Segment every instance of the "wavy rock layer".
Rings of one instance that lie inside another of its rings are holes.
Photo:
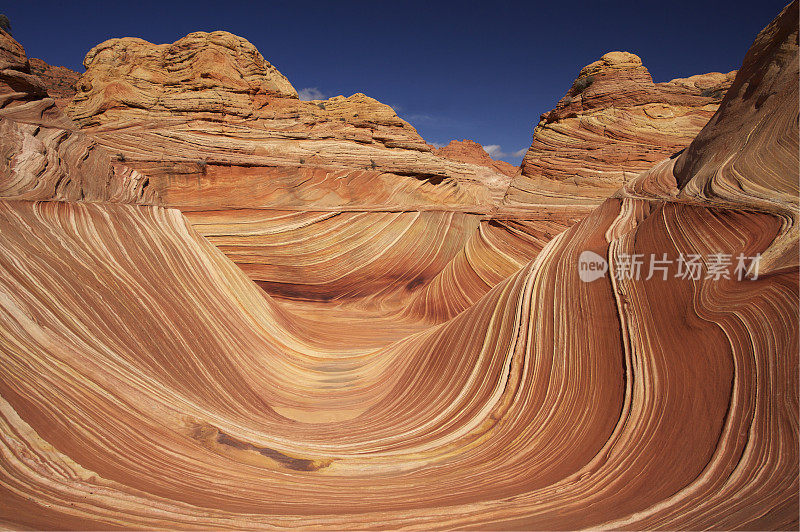
[[[284,316],[228,261],[191,231],[176,211],[144,208],[56,204],[3,203],[3,286],[3,363],[10,377],[2,379],[3,488],[7,522],[25,526],[252,527],[272,525],[356,528],[376,526],[542,528],[595,526],[618,527],[788,527],[797,518],[796,393],[796,271],[757,281],[672,283],[667,298],[660,283],[579,283],[574,263],[587,244],[613,261],[620,252],[763,252],[781,227],[773,216],[628,200],[611,202],[554,242],[549,251],[452,321],[382,348],[359,352],[308,348],[302,338],[319,334]],[[12,260],[40,247],[51,253],[26,260],[26,268],[48,273],[35,283]],[[685,316],[679,339],[663,322],[664,316]],[[106,233],[117,243],[116,248],[91,245]],[[686,234],[665,247],[664,234]],[[772,511],[758,510],[766,499]],[[476,470],[481,479],[465,481]],[[724,235],[712,243],[707,234]]]
[[[691,161],[706,161],[715,136],[700,135],[679,172],[674,159],[660,163],[593,210],[589,216],[550,240],[539,224],[513,218],[486,220],[463,211],[371,212],[386,255],[422,228],[446,232],[462,251],[431,247],[405,261],[426,276],[425,263],[449,264],[412,298],[407,315],[375,312],[354,306],[278,300],[265,293],[217,247],[234,246],[225,234],[228,214],[197,210],[192,224],[178,209],[113,203],[0,201],[0,475],[0,524],[17,528],[93,528],[248,529],[260,528],[387,529],[796,529],[798,525],[798,324],[798,261],[760,271],[758,278],[628,279],[618,275],[628,255],[701,255],[705,274],[710,254],[770,256],[789,239],[797,250],[795,203],[776,176],[797,162],[798,139],[788,135],[749,135],[736,165],[721,163],[711,182],[724,183],[740,174],[745,185],[733,196],[723,187],[705,186],[703,198],[692,192]],[[311,271],[284,271],[296,265],[331,262],[306,283],[328,297],[337,284],[335,261],[353,261],[368,289],[377,304],[400,296],[373,278],[376,244],[354,230],[360,213],[333,211],[315,213],[244,211],[235,221],[257,238],[305,241],[306,255],[283,243],[264,256],[275,264],[270,276],[287,280]],[[759,107],[737,115],[723,111],[742,107],[747,91],[730,91],[710,128],[747,134],[746,124],[797,121],[796,87],[777,81],[797,70],[797,5],[795,1],[759,37],[733,86],[775,86]],[[610,274],[593,282],[580,282],[578,262],[586,250],[608,259]],[[503,272],[511,272],[472,304],[453,293]],[[201,224],[216,232],[214,245],[193,229]],[[362,289],[355,276],[338,280],[349,291]],[[475,256],[499,258],[477,267]],[[767,64],[770,76],[749,77]],[[552,231],[569,220],[553,218]],[[778,198],[766,208],[763,196]]]
[[[441,211],[411,212],[322,212],[243,210],[184,211],[192,226],[237,264],[269,294],[284,299],[347,306],[408,319],[439,323],[451,318],[471,305],[502,280],[520,270],[556,235],[577,221],[574,217],[566,216],[535,220],[488,220],[478,215]]]
[[[655,163],[686,148],[716,111],[736,72],[703,74],[664,83],[655,83],[639,57],[628,52],[609,52],[599,60],[583,68],[571,88],[552,111],[543,115],[534,132],[532,144],[522,162],[520,174],[515,177],[503,202],[502,212],[526,211],[533,206],[553,204],[572,205],[596,205],[618,188]]]
[[[110,154],[85,135],[79,132],[73,123],[61,115],[53,99],[48,96],[46,85],[40,78],[33,74],[23,48],[5,32],[0,31],[0,147],[0,197],[9,199],[113,201],[154,204],[159,201],[157,192],[148,186],[150,180],[128,167],[111,162]]]

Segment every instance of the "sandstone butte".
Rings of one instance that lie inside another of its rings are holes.
[[[245,40],[226,33],[194,33],[169,46],[116,38],[92,49],[66,117],[13,38],[0,33],[0,454],[0,524],[10,528],[330,529],[797,529],[798,519],[798,5],[795,1],[758,35],[735,76],[713,74],[654,84],[636,56],[616,51],[587,66],[557,108],[542,118],[520,170],[510,176],[467,145],[434,150],[388,107],[363,95],[301,103],[290,83]],[[631,279],[616,276],[628,255],[662,255],[709,255],[762,256],[757,279]],[[588,249],[609,261],[609,275],[589,284],[578,280],[578,256]]]
[[[504,161],[492,159],[480,144],[468,139],[461,140],[463,141],[454,140],[450,141],[447,145],[433,150],[439,156],[458,161],[477,164],[493,168],[497,171],[508,176],[513,176],[516,172],[516,167]]]
[[[503,210],[530,210],[532,205],[596,206],[617,189],[662,159],[675,155],[686,147],[716,111],[736,72],[703,74],[656,84],[639,57],[628,52],[609,52],[600,59],[584,67],[570,89],[553,110],[542,115],[534,131],[532,143],[522,163],[520,174],[515,177],[504,199]]]

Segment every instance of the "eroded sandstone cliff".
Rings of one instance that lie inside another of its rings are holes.
[[[62,115],[53,99],[49,97],[46,83],[33,73],[23,48],[7,33],[0,31],[0,153],[0,197],[8,199],[91,201],[110,200],[137,203],[155,203],[159,201],[158,194],[150,187],[148,178],[127,167],[113,162],[111,154],[78,130],[74,123]]]
[[[686,147],[716,111],[735,74],[709,73],[663,83],[655,83],[639,57],[627,52],[609,52],[600,59],[584,67],[570,89],[551,112],[543,114],[535,129],[531,146],[522,162],[520,174],[515,177],[504,200],[502,210],[508,212],[524,211],[538,205],[559,204],[576,206],[597,204],[618,188],[660,160],[674,155]]]
[[[48,94],[55,102],[58,107],[63,110],[73,98],[77,91],[77,83],[80,78],[80,74],[68,68],[60,66],[53,66],[40,59],[34,58],[29,59],[31,73],[37,76],[44,84]]]
[[[455,161],[436,156],[412,126],[398,117],[391,108],[363,94],[317,101],[300,101],[288,80],[267,62],[247,40],[225,32],[194,33],[170,45],[154,45],[138,39],[113,39],[97,46],[87,54],[78,92],[68,109],[69,115],[87,132],[138,170],[145,172],[169,206],[216,207],[220,200],[228,207],[258,207],[304,209],[311,204],[324,209],[370,210],[392,208],[421,209],[432,206],[454,210],[486,210],[499,200],[508,184],[508,176],[485,166]],[[219,191],[217,202],[206,203],[208,186]]]

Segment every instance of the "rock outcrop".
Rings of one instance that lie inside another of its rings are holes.
[[[192,34],[171,45],[153,45],[138,39],[115,39],[97,46],[86,55],[86,71],[67,113],[82,129],[128,167],[145,176],[163,205],[181,209],[195,226],[273,295],[317,301],[348,301],[371,307],[402,309],[406,298],[423,289],[461,250],[503,198],[511,179],[507,166],[486,156],[468,159],[438,155],[393,109],[364,94],[301,102],[289,83],[245,40],[224,32]],[[343,271],[343,263],[330,259],[321,246],[328,241],[353,262]],[[311,250],[296,231],[324,235]],[[479,281],[480,290],[468,300],[482,296],[491,286]],[[566,227],[566,223],[547,230],[553,235]],[[450,318],[450,311],[437,315],[437,320]],[[410,253],[426,260],[404,260]]]
[[[274,296],[316,301],[335,301],[422,316],[440,323],[466,309],[502,279],[527,263],[551,238],[588,214],[596,203],[615,190],[581,182],[567,202],[557,194],[520,198],[518,191],[530,181],[525,174],[511,178],[516,171],[507,163],[492,160],[478,144],[466,140],[435,150],[389,107],[362,94],[308,102],[300,101],[290,83],[245,40],[224,32],[197,33],[169,45],[153,45],[139,39],[111,39],[88,52],[79,91],[67,111],[84,131],[113,154],[114,162],[142,175],[162,205],[180,208],[194,225]],[[654,115],[654,102],[681,100],[724,83],[725,75],[704,75],[671,82],[669,89],[657,89],[634,56],[610,54],[604,64],[587,67],[586,75],[608,76],[610,85],[627,87],[618,100],[604,96],[587,101],[599,115],[615,115],[613,107],[633,102]],[[617,174],[643,170],[642,165],[674,152],[676,144],[665,149],[658,139],[630,138],[625,149],[647,154],[620,167],[616,147],[597,149],[590,145],[608,140],[600,137],[575,150],[581,154],[604,152],[599,163]],[[312,235],[320,231],[350,257],[375,257],[343,270],[319,250],[310,255],[305,241],[295,237],[299,226]],[[686,120],[670,121],[670,135],[681,137],[682,147],[712,113],[707,105],[703,116],[697,111]],[[636,112],[617,117],[619,130],[640,128]],[[401,260],[408,255],[428,257],[429,263]],[[382,244],[387,235],[395,233],[390,252]],[[719,100],[719,90],[712,96],[698,96],[703,102]]]
[[[48,94],[55,102],[59,109],[65,109],[76,93],[76,86],[81,74],[63,66],[52,66],[40,59],[34,58],[29,59],[31,73],[37,76],[44,84]]]
[[[522,268],[550,239],[585,216],[597,201],[597,189],[581,185],[577,203],[552,198],[517,209],[507,207],[513,167],[491,159],[481,146],[471,141],[455,142],[441,149],[433,149],[389,107],[362,94],[308,102],[300,101],[290,83],[245,40],[224,32],[197,32],[171,45],[153,45],[140,39],[111,39],[87,53],[85,71],[68,111],[86,134],[103,146],[113,168],[124,168],[137,187],[146,187],[152,202],[181,209],[198,231],[216,245],[273,296],[309,302],[333,302],[440,323],[467,309],[501,280]],[[713,76],[705,75],[675,83],[677,93],[706,90]],[[648,78],[634,77],[628,92],[647,92],[653,85]],[[619,61],[605,70],[623,69]],[[326,249],[338,249],[331,259]],[[350,257],[346,265],[337,258]],[[309,249],[309,238],[318,242]]]
[[[515,177],[504,200],[501,212],[516,212],[543,205],[556,204],[577,206],[596,205],[615,190],[658,161],[674,155],[686,147],[716,111],[735,74],[709,73],[663,83],[653,83],[651,76],[637,55],[625,52],[609,52],[600,59],[584,67],[570,89],[553,110],[544,114],[534,131],[532,144],[522,162],[520,175]]]
[[[62,115],[52,98],[48,97],[48,85],[33,72],[23,48],[7,33],[0,31],[0,146],[0,198],[34,200],[107,201],[154,204],[159,202],[158,193],[148,187],[149,179],[126,166],[113,162],[110,154],[78,130],[74,124]]]
[[[207,113],[233,118],[252,116],[257,109],[266,104],[270,96],[296,98],[297,93],[288,80],[261,56],[254,46],[245,39],[226,32],[194,32],[170,45],[155,45],[138,38],[111,39],[94,47],[86,56],[84,62],[87,72],[82,76],[78,87],[79,93],[72,108],[72,116],[83,123],[90,122],[100,114],[108,113],[113,117],[116,110],[140,110],[150,117],[184,112]]]
[[[154,45],[137,38],[111,39],[88,52],[78,92],[68,109],[70,117],[102,144],[150,177],[151,182],[168,204],[178,206],[203,204],[205,195],[186,196],[188,190],[202,189],[210,174],[222,189],[229,178],[247,189],[244,196],[227,189],[220,192],[229,207],[306,208],[306,196],[325,195],[320,208],[372,209],[438,207],[487,211],[501,199],[510,177],[485,166],[454,161],[436,156],[412,126],[398,117],[391,108],[362,94],[317,101],[300,101],[294,88],[247,40],[225,32],[194,33],[170,45]],[[255,198],[251,193],[256,183],[258,189],[274,188],[281,193]],[[446,180],[447,187],[429,187]],[[281,180],[279,187],[264,186]]]
[[[494,159],[484,150],[483,146],[471,140],[465,139],[461,141],[455,140],[450,141],[447,145],[440,148],[435,148],[434,151],[437,155],[453,160],[475,164],[492,168],[501,173],[512,177],[516,172],[517,168],[510,164],[504,161]]]

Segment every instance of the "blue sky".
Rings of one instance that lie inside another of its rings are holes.
[[[13,33],[30,55],[83,72],[82,59],[90,47],[111,37],[136,36],[157,43],[173,42],[191,31],[227,30],[249,39],[299,90],[323,97],[362,92],[394,107],[400,116],[411,122],[428,142],[446,144],[449,140],[469,138],[490,147],[496,157],[518,164],[541,113],[549,111],[568,89],[580,69],[610,50],[624,50],[639,54],[657,82],[712,71],[726,72],[738,68],[756,34],[777,15],[787,2],[770,0],[626,2],[529,2],[345,1],[206,2],[202,1],[79,2],[15,1],[0,8],[11,20]]]

